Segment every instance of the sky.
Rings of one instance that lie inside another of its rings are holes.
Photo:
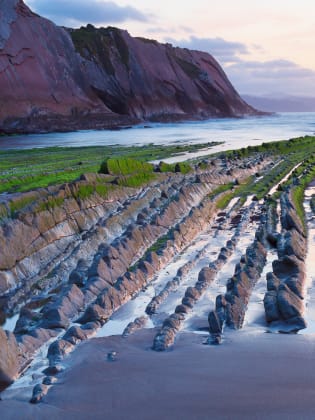
[[[128,30],[131,35],[156,39],[161,42],[170,42],[175,45],[209,52],[217,59],[240,94],[248,94],[260,96],[279,96],[286,95],[315,96],[315,2],[311,0],[160,0],[116,0],[112,1],[100,0],[25,0],[34,11],[60,25],[78,27],[90,23],[96,26],[115,26]]]

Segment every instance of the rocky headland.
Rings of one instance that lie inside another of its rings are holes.
[[[99,129],[130,125],[143,120],[167,121],[221,117],[240,117],[259,113],[242,100],[214,58],[207,53],[178,48],[152,40],[131,37],[127,31],[111,27],[96,29],[91,25],[77,29],[62,28],[35,14],[20,0],[6,0],[1,2],[0,26],[0,133],[18,133],[60,131],[72,131],[80,129]]]

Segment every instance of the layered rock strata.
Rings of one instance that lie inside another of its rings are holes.
[[[133,124],[142,120],[178,120],[192,118],[227,117],[250,115],[259,113],[242,100],[214,58],[206,53],[178,48],[151,40],[131,37],[127,31],[109,27],[97,29],[90,25],[85,28],[72,30],[59,27],[32,12],[21,0],[6,0],[1,2],[0,26],[0,132],[13,133],[24,132],[73,131],[79,129],[96,129]]]
[[[266,236],[267,230],[266,225],[266,214],[262,208],[261,223],[256,233],[254,242],[246,249],[246,253],[242,256],[240,262],[236,265],[233,277],[228,280],[227,285],[227,292],[223,295],[218,295],[216,299],[216,305],[215,310],[211,311],[208,318],[209,324],[209,328],[213,343],[220,343],[223,330],[225,325],[233,329],[238,329],[242,328],[247,307],[253,288],[261,276],[266,260],[267,253],[266,246]]]
[[[2,220],[0,240],[4,243],[9,237],[11,253],[7,259],[2,257],[2,278],[13,278],[3,296],[3,309],[10,312],[19,300],[14,296],[25,295],[26,305],[21,309],[14,333],[15,341],[7,339],[13,352],[18,351],[17,370],[10,374],[11,380],[28,366],[36,350],[53,337],[59,337],[49,351],[51,371],[57,371],[60,358],[73,348],[75,344],[89,337],[108,320],[112,313],[136,294],[156,276],[157,272],[193,240],[198,233],[207,227],[216,213],[215,204],[208,196],[220,183],[228,183],[236,177],[242,179],[269,165],[267,160],[259,158],[241,168],[237,160],[230,162],[233,174],[225,175],[224,162],[217,161],[209,170],[202,173],[189,175],[164,175],[149,188],[120,190],[113,193],[118,195],[106,200],[96,194],[84,200],[73,194],[82,185],[86,185],[87,176],[80,181],[54,189],[53,194],[68,192],[61,203],[50,209],[33,213],[35,203],[14,215],[14,219]],[[65,236],[63,228],[68,232],[68,224],[74,225],[76,229],[72,238],[75,247],[66,256],[59,241]],[[38,232],[39,225],[43,232],[39,235],[42,247],[30,246],[27,237],[21,237],[25,229]],[[26,258],[38,263],[38,275],[20,269],[21,263]],[[57,250],[51,257],[51,269],[40,270],[44,255],[52,254],[52,249]],[[4,354],[1,373],[12,372]],[[81,326],[71,326],[71,321],[79,321]],[[158,253],[149,248],[158,244]],[[50,238],[49,243],[42,241],[43,237]],[[18,255],[23,256],[20,262]],[[57,245],[51,249],[51,244]]]
[[[243,230],[248,222],[251,209],[248,209],[244,214],[241,210],[239,214],[239,223],[231,239],[227,241],[225,246],[222,247],[216,260],[210,263],[209,266],[204,267],[200,270],[197,281],[194,287],[188,287],[180,305],[175,308],[175,312],[165,319],[161,328],[154,339],[153,346],[153,350],[158,351],[165,351],[173,345],[177,334],[184,322],[187,316],[193,309],[196,303],[202,296],[214,280],[216,277],[220,269],[225,265],[229,258],[233,253],[241,236]]]
[[[304,292],[306,278],[305,261],[307,250],[307,239],[304,227],[297,213],[291,191],[281,194],[281,221],[282,231],[277,243],[278,259],[273,262],[273,271],[267,275],[267,292],[264,298],[264,304],[266,316],[266,321],[272,326],[285,332],[295,332],[306,327],[306,322],[304,318]]]

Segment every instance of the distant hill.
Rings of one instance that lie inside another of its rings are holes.
[[[243,99],[249,104],[254,107],[263,111],[276,112],[315,112],[315,98],[309,97],[292,96],[270,97],[262,97],[247,95],[242,95]]]

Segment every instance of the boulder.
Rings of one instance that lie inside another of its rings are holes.
[[[302,316],[304,308],[303,301],[290,290],[286,285],[282,284],[279,288],[277,297],[278,299],[278,304],[279,310],[283,319],[286,320],[297,317]]]
[[[31,405],[32,404],[36,404],[42,401],[43,397],[47,394],[48,390],[49,389],[47,385],[43,384],[39,384],[34,387],[32,397],[30,400]]]
[[[47,356],[49,360],[50,361],[50,365],[54,364],[59,361],[68,353],[73,350],[74,345],[70,343],[70,342],[63,339],[62,339],[54,341],[50,346],[49,345]],[[52,361],[55,363],[51,363]]]
[[[223,333],[222,332],[222,325],[219,317],[216,311],[211,311],[208,316],[208,320],[210,333],[215,335]]]
[[[277,295],[277,291],[273,290],[267,292],[264,297],[264,305],[266,321],[269,323],[275,321],[280,320],[281,318],[280,311],[279,311]]]
[[[102,325],[106,322],[110,315],[107,311],[100,306],[96,304],[93,304],[88,307],[83,315],[79,318],[77,322],[81,324],[86,324],[92,322],[98,322]]]
[[[11,384],[17,376],[19,367],[18,362],[18,356],[19,354],[18,345],[15,338],[13,334],[5,331],[0,327],[0,391],[1,391]]]
[[[72,326],[66,333],[63,337],[62,339],[68,342],[73,345],[75,345],[87,339],[88,337],[88,335],[86,331],[81,328],[77,326]]]
[[[280,281],[276,275],[272,272],[269,272],[267,275],[267,290],[270,291],[277,291],[281,282]]]

